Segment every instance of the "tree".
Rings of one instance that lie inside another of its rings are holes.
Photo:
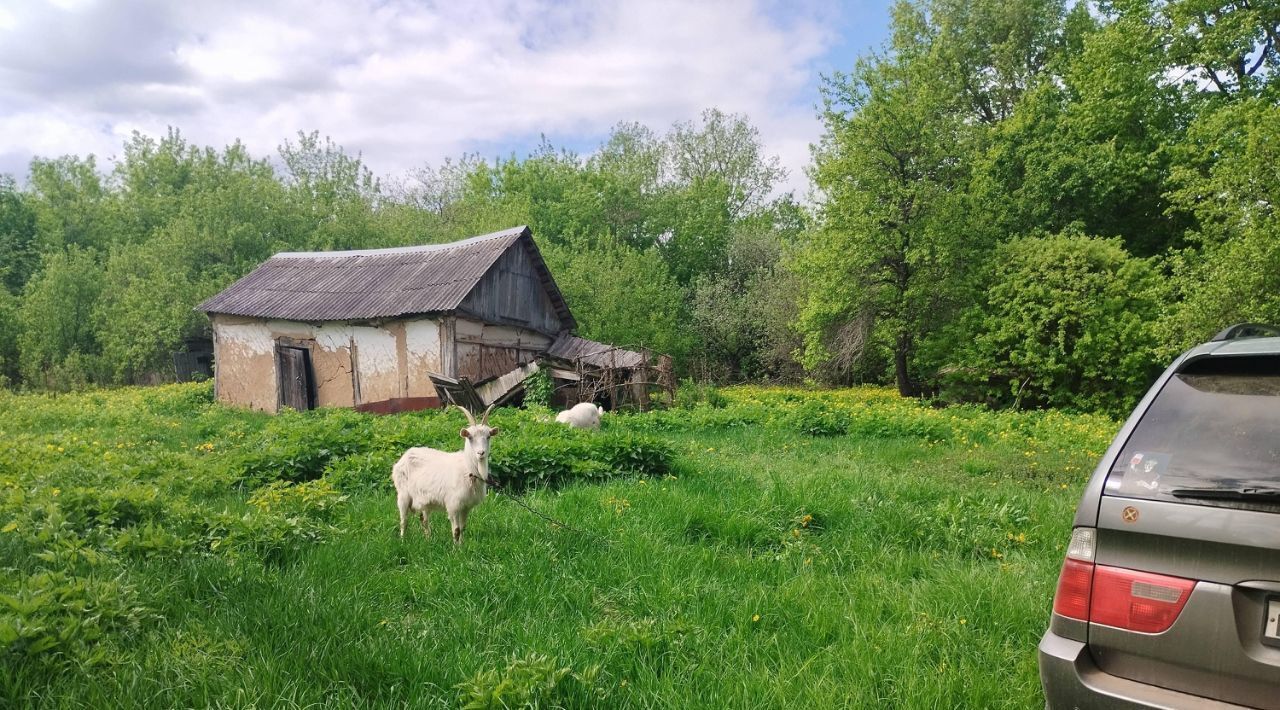
[[[689,335],[683,325],[686,321],[683,291],[670,275],[661,257],[655,250],[641,251],[619,244],[592,248],[572,243],[566,246],[546,245],[542,247],[548,265],[577,320],[579,333],[585,337],[629,348],[643,347],[680,358],[689,350]]]
[[[291,199],[293,213],[299,221],[295,233],[306,236],[299,248],[322,250],[358,249],[379,246],[380,236],[376,230],[373,211],[382,199],[380,183],[358,155],[352,156],[328,137],[321,140],[318,132],[307,133],[299,132],[297,143],[287,141],[277,149],[285,168],[281,179]]]
[[[0,389],[18,382],[20,376],[19,365],[19,300],[6,289],[0,289]]]
[[[28,198],[18,190],[13,179],[7,175],[0,175],[0,283],[10,293],[19,293],[39,263],[35,212],[28,203]]]
[[[1166,70],[1161,47],[1162,36],[1140,17],[1125,15],[1101,27],[1088,28],[1089,18],[1074,17],[1076,25],[1085,26],[1076,50],[1063,56],[1017,106],[1012,117],[997,127],[982,155],[976,159],[972,192],[996,237],[1052,233],[1075,227],[1087,233],[1122,237],[1129,251],[1149,257],[1179,244],[1188,222],[1167,216],[1169,204],[1164,195],[1171,168],[1171,150],[1179,138],[1188,108],[1177,86],[1159,80]]]
[[[702,111],[701,127],[689,122],[676,122],[667,138],[667,148],[669,169],[676,185],[695,188],[712,182],[722,184],[724,208],[730,220],[740,220],[763,206],[777,183],[787,176],[777,157],[764,154],[758,131],[743,115],[724,113],[715,108]]]
[[[18,315],[21,374],[27,382],[44,386],[64,387],[99,381],[99,348],[93,325],[93,310],[102,288],[102,269],[91,251],[72,246],[66,249],[47,253],[39,274],[27,283]]]
[[[1226,325],[1246,321],[1280,322],[1280,171],[1280,106],[1262,99],[1248,99],[1203,114],[1191,128],[1183,146],[1184,157],[1174,175],[1173,204],[1195,216],[1198,227],[1191,235],[1192,248],[1173,254],[1174,283],[1181,298],[1161,322],[1165,357],[1206,339]]]
[[[796,376],[793,352],[800,344],[792,327],[795,317],[797,291],[794,274],[783,266],[784,250],[788,245],[778,231],[769,228],[743,226],[736,230],[729,245],[726,270],[700,277],[692,290],[691,321],[700,338],[698,353],[706,364],[704,370],[715,373],[718,379],[792,378]]]
[[[1208,83],[1219,93],[1254,95],[1276,81],[1280,63],[1280,2],[1273,0],[1173,0],[1155,7],[1155,12],[1126,7],[1129,12],[1150,18],[1153,25],[1166,30],[1169,59],[1172,65],[1186,67],[1183,78]]]
[[[952,196],[964,177],[963,150],[970,137],[969,125],[955,109],[957,96],[941,80],[930,57],[934,31],[921,7],[901,2],[894,7],[894,31],[889,53],[860,60],[852,74],[832,76],[825,84],[824,136],[815,151],[814,182],[824,194],[822,228],[812,236],[797,263],[810,288],[800,314],[800,327],[805,336],[804,364],[811,369],[831,359],[844,364],[846,372],[857,363],[878,329],[892,346],[896,384],[904,396],[920,395],[922,375],[915,362],[919,340],[936,327],[934,319],[955,309],[947,284],[961,272],[966,249],[973,247],[954,231]]]
[[[84,158],[65,156],[55,159],[33,158],[30,168],[30,205],[36,214],[37,236],[41,251],[60,249],[71,246],[104,249],[121,237],[121,229],[112,194],[97,170],[95,158],[91,155]]]

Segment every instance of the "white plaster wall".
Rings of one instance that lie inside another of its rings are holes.
[[[351,326],[351,337],[356,347],[357,375],[359,380],[360,402],[376,402],[401,396],[398,362],[397,343],[395,335],[385,329],[365,326]]]
[[[405,325],[407,347],[410,359],[416,367],[422,367],[435,371],[439,370],[441,355],[441,337],[439,323],[433,320],[408,321]]]
[[[250,323],[240,324],[218,323],[216,327],[218,335],[223,344],[234,346],[247,355],[273,354],[275,339],[272,331],[265,323]]]
[[[331,352],[337,352],[350,346],[352,339],[352,327],[342,323],[326,323],[313,328],[313,336],[318,347]]]
[[[427,319],[412,321],[404,323],[407,355],[408,375],[408,396],[413,397],[436,396],[435,388],[427,376],[429,372],[442,373],[441,325],[438,321]]]

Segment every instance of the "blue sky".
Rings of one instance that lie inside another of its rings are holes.
[[[822,132],[815,111],[821,74],[851,67],[857,56],[882,43],[888,32],[888,0],[838,3],[830,0],[697,1],[481,0],[463,3],[416,0],[236,0],[178,3],[161,0],[10,0],[0,5],[0,171],[22,176],[32,155],[95,154],[106,167],[133,130],[156,135],[175,125],[193,142],[221,146],[239,137],[255,154],[268,155],[298,131],[318,130],[362,157],[377,174],[393,177],[465,152],[493,156],[525,153],[545,134],[554,144],[589,153],[619,121],[639,121],[660,132],[711,107],[747,115],[791,174],[787,186],[804,193],[808,147]]]

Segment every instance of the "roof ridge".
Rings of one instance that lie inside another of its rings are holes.
[[[379,256],[440,251],[463,247],[492,239],[518,237],[528,229],[525,224],[514,227],[457,241],[443,243],[398,247],[335,251],[291,252],[282,252],[274,254],[270,259],[300,259],[304,258],[315,259]]]

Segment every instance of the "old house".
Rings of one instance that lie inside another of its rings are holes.
[[[576,323],[526,226],[446,244],[371,250],[277,254],[235,283],[197,307],[212,318],[216,396],[221,402],[274,412],[283,407],[306,409],[318,406],[354,407],[366,411],[390,412],[440,405],[440,396],[429,375],[480,382],[503,375],[546,356],[558,339],[569,336]]]

